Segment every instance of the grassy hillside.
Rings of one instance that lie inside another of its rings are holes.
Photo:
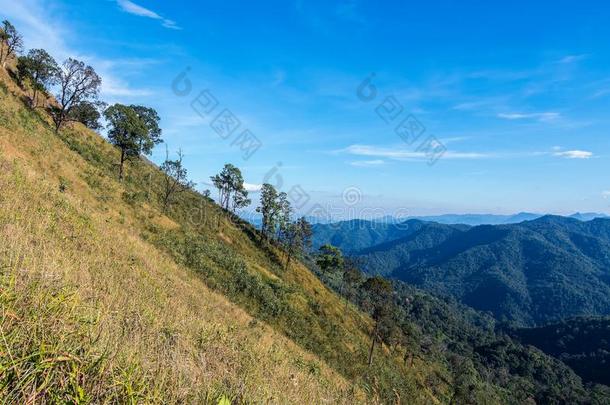
[[[0,76],[0,155],[1,163],[0,224],[2,329],[0,376],[2,396],[15,399],[55,398],[59,401],[80,399],[137,400],[164,402],[215,402],[221,394],[237,401],[274,402],[395,402],[424,403],[449,401],[451,384],[439,383],[431,390],[426,382],[432,377],[447,381],[447,365],[419,360],[409,368],[385,348],[370,368],[366,365],[371,320],[351,306],[344,312],[344,302],[298,262],[284,272],[282,254],[276,247],[260,242],[254,229],[225,212],[203,196],[195,193],[184,194],[165,216],[157,197],[163,177],[156,167],[140,159],[129,163],[124,182],[116,181],[118,152],[98,135],[77,124],[54,135],[44,111],[27,109],[20,90],[2,70]]]
[[[233,400],[288,402],[350,402],[365,395],[318,358],[205,286],[200,277],[178,265],[167,255],[143,240],[132,226],[131,209],[119,201],[121,186],[100,174],[98,180],[106,182],[107,195],[97,194],[81,176],[88,178],[97,171],[52,135],[34,113],[27,111],[8,93],[6,83],[0,86],[1,105],[0,150],[0,322],[0,396],[11,402],[46,399],[56,401],[95,401],[215,402],[222,394]],[[95,145],[105,145],[94,134],[87,134]],[[168,218],[152,217],[158,221],[175,227]]]

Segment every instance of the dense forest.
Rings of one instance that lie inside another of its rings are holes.
[[[560,359],[574,370],[586,381],[610,385],[610,318],[602,318],[585,317],[571,319],[537,328],[517,329],[511,333],[524,344],[535,346],[541,350]]]
[[[592,315],[604,315],[610,313],[610,219],[600,219],[584,222],[571,218],[547,216],[535,220],[509,225],[471,227],[422,222],[414,220],[401,224],[379,226],[369,223],[350,234],[350,226],[315,226],[314,230],[325,229],[315,237],[348,246],[353,239],[354,246],[371,245],[349,253],[360,260],[365,271],[370,274],[379,274],[404,281],[432,292],[455,297],[461,302],[481,311],[488,311],[501,322],[522,326],[531,326],[575,316]]]

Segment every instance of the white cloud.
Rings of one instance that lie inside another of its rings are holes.
[[[0,0],[0,9],[3,17],[11,21],[16,27],[19,32],[23,35],[25,47],[30,49],[39,48],[43,48],[49,52],[52,56],[60,61],[72,56],[77,57],[78,55],[72,52],[65,44],[64,39],[68,34],[63,26],[57,23],[55,19],[51,18],[44,6],[37,0],[25,0],[21,1],[9,0]]]
[[[500,113],[496,116],[503,119],[513,120],[532,119],[545,122],[557,120],[561,116],[560,113],[554,112],[542,112],[540,113]]]
[[[354,161],[350,162],[350,165],[358,167],[370,167],[383,165],[386,163],[385,161],[380,159],[379,159],[374,160]]]
[[[602,197],[605,199],[610,199],[610,190],[606,190],[608,191],[603,191],[602,193]]]
[[[101,96],[108,102],[120,102],[122,98],[144,97],[152,95],[151,90],[130,88],[128,83],[117,74],[117,70],[127,70],[140,69],[143,64],[157,63],[150,60],[127,59],[121,60],[107,60],[94,55],[83,54],[67,45],[64,39],[73,37],[66,24],[62,24],[61,19],[54,15],[46,4],[38,0],[24,0],[20,1],[8,0],[0,0],[0,9],[5,17],[11,20],[24,37],[25,46],[30,49],[39,48],[44,48],[60,63],[69,57],[81,60],[92,66],[102,78]]]
[[[430,158],[425,151],[415,151],[386,147],[379,147],[367,145],[351,145],[344,149],[342,152],[358,156],[363,156],[392,159],[397,160],[422,160]],[[494,154],[471,152],[464,152],[446,151],[442,156],[443,159],[478,159],[495,157]]]
[[[587,58],[588,55],[584,54],[579,54],[581,55],[568,55],[559,60],[558,63],[563,64],[569,64],[578,62],[586,58]]]
[[[485,104],[484,102],[464,102],[455,105],[450,109],[461,111],[471,111],[476,110],[481,108],[486,105]]]
[[[157,20],[161,21],[162,26],[166,28],[179,30],[180,28],[173,20],[167,19],[163,17],[157,13],[151,10],[134,3],[129,0],[117,0],[117,3],[122,10],[130,14],[138,16]]]
[[[261,190],[262,186],[262,184],[253,184],[244,182],[244,184],[243,184],[246,191],[251,192],[257,192]]]
[[[554,156],[570,159],[589,159],[593,157],[593,153],[588,151],[576,150],[570,150],[566,151],[558,151],[554,153]]]
[[[473,137],[467,136],[457,136],[455,137],[449,137],[440,139],[440,142],[445,145],[451,143],[461,142],[466,141],[471,139]]]
[[[589,159],[595,157],[592,152],[580,150],[563,150],[560,146],[555,146],[549,151],[498,152],[463,152],[447,150],[442,155],[442,159],[465,160],[490,159],[531,158],[549,156],[553,156],[568,159]],[[381,159],[388,159],[401,161],[416,160],[424,160],[429,158],[425,151],[409,150],[398,147],[387,146],[383,147],[369,145],[355,144],[334,152],[337,153],[345,153],[356,156],[378,158],[374,160],[357,161],[349,162],[353,166],[370,166],[379,165],[387,163]]]

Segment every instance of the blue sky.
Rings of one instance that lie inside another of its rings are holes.
[[[207,188],[208,178],[229,161],[241,168],[252,191],[266,179],[287,192],[298,190],[310,198],[297,201],[302,214],[310,211],[318,203],[334,216],[411,215],[450,213],[509,213],[523,211],[566,214],[578,211],[610,212],[610,145],[608,141],[610,122],[610,6],[601,2],[515,1],[499,6],[495,2],[443,1],[407,5],[398,1],[269,1],[265,2],[126,0],[0,0],[0,17],[10,19],[24,35],[27,48],[44,47],[59,60],[72,56],[88,61],[102,76],[104,101],[150,105],[160,112],[165,141],[172,151],[182,147],[189,172],[200,188]],[[210,127],[211,120],[226,108],[241,122],[235,133],[224,139]],[[396,126],[410,115],[426,130],[410,145],[395,132]],[[190,104],[204,89],[219,103],[210,116],[200,117]],[[235,140],[247,128],[262,145],[248,160]],[[177,94],[172,86],[177,76],[184,72],[191,86],[189,94]],[[376,97],[364,102],[359,87],[372,74]],[[444,152],[433,165],[426,151],[426,144]],[[156,150],[152,158],[159,163],[164,154],[164,146]]]

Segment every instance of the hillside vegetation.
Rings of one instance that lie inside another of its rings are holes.
[[[10,93],[19,91],[3,76],[0,88],[0,291],[1,319],[0,396],[12,402],[47,400],[54,402],[215,402],[225,394],[229,400],[267,402],[350,402],[365,394],[315,356],[207,287],[200,277],[179,265],[167,254],[142,239],[135,210],[123,201],[125,188],[58,139],[36,112],[29,111]],[[81,137],[81,145],[88,143],[90,153],[113,152],[100,137],[79,127],[68,135]],[[169,229],[178,225],[151,209],[143,215]]]
[[[537,328],[519,329],[512,332],[517,337],[525,344],[534,346],[560,359],[574,370],[586,381],[610,385],[610,318],[606,317],[600,318],[585,317],[581,318],[575,318]]]
[[[54,394],[61,398],[139,399],[163,402],[214,401],[222,394],[235,401],[281,402],[343,402],[408,401],[412,403],[444,402],[451,392],[450,384],[439,384],[433,393],[426,385],[427,375],[448,375],[446,365],[421,361],[408,368],[387,352],[378,355],[370,368],[366,363],[371,322],[368,316],[350,306],[345,312],[343,300],[323,285],[316,276],[296,261],[284,271],[282,252],[272,244],[262,242],[255,230],[197,192],[183,193],[164,215],[158,198],[163,178],[157,167],[140,158],[128,162],[123,182],[117,180],[118,151],[99,135],[78,124],[71,124],[55,135],[52,124],[42,109],[29,109],[22,90],[2,71],[0,81],[0,154],[2,161],[1,225],[2,275],[2,352],[11,354],[2,358],[1,390],[11,398],[33,398]]]

